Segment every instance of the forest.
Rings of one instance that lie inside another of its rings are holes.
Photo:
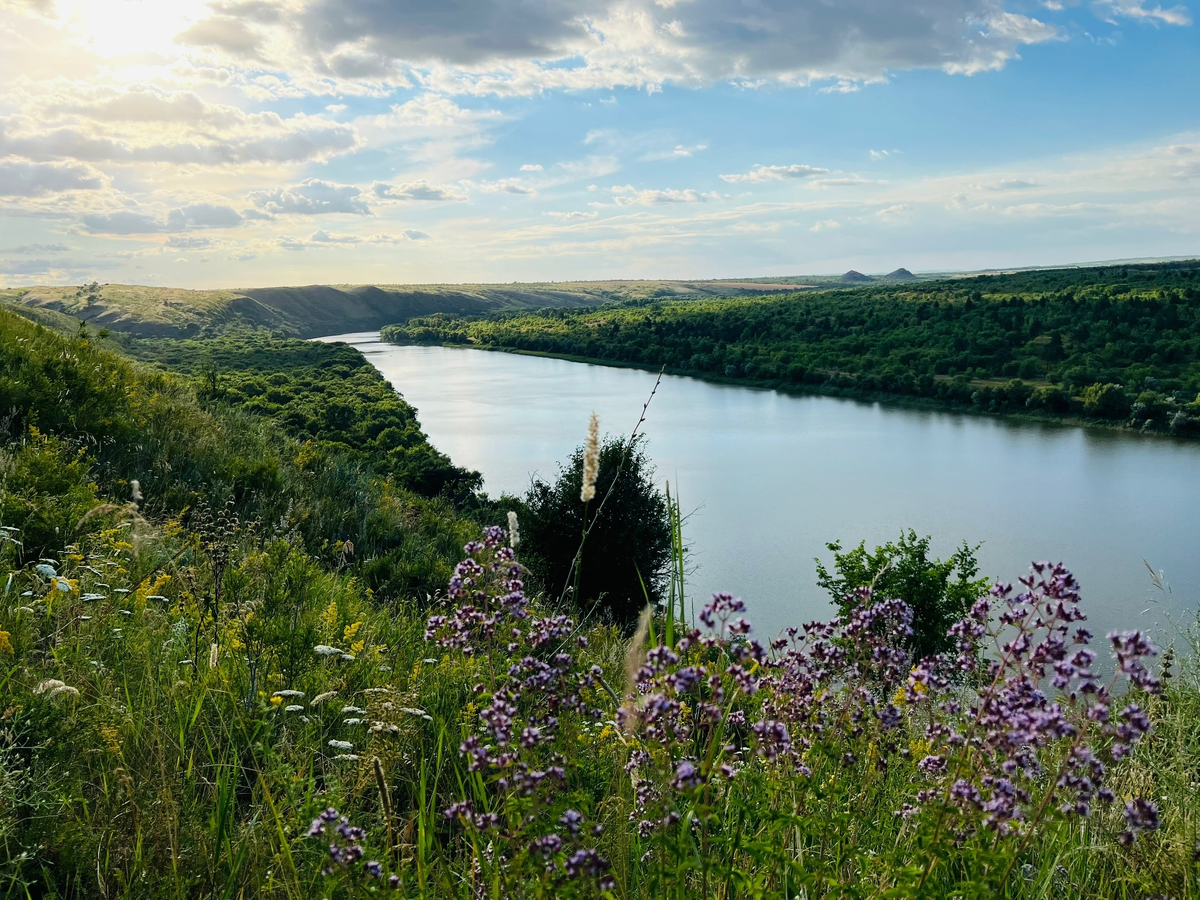
[[[553,355],[612,364],[630,364],[746,384],[860,396],[898,396],[991,413],[1081,418],[1180,435],[1200,435],[1200,263],[1185,262],[1037,271],[814,291],[761,298],[620,302],[593,309],[548,309],[470,317],[435,314],[383,329],[386,341],[459,344]]]

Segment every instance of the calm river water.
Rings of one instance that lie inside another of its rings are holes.
[[[882,544],[909,527],[934,536],[934,549],[944,557],[962,540],[983,544],[978,554],[985,574],[1014,582],[1035,558],[1062,561],[1078,576],[1094,633],[1115,628],[1152,628],[1161,644],[1170,640],[1175,624],[1191,622],[1200,603],[1200,444],[1110,432],[905,409],[837,398],[793,396],[666,376],[649,411],[644,429],[659,476],[678,484],[686,514],[685,536],[692,549],[691,597],[701,601],[715,589],[744,597],[757,634],[771,636],[786,626],[828,615],[831,606],[815,584],[813,557],[831,560],[826,542]],[[417,410],[424,431],[456,464],[482,471],[488,493],[522,492],[534,472],[549,477],[584,437],[589,412],[597,411],[604,432],[628,434],[656,378],[652,373],[495,352],[381,344],[376,332],[324,338],[349,342],[363,353]],[[1155,589],[1143,560],[1166,573],[1170,594]]]

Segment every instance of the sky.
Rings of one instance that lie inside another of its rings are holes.
[[[1066,264],[1124,258],[1200,255],[1200,0],[835,0],[148,0],[0,0],[0,285],[127,283],[205,288],[318,283],[455,283],[641,278],[726,278],[908,269],[919,272]]]

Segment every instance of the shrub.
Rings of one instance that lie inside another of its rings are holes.
[[[851,615],[859,602],[861,589],[870,588],[874,597],[902,600],[912,611],[912,633],[905,646],[916,660],[947,652],[955,644],[947,632],[951,625],[965,615],[975,601],[987,591],[988,581],[977,577],[979,571],[974,549],[965,543],[947,560],[929,559],[930,536],[919,538],[913,530],[902,532],[898,542],[877,547],[873,553],[865,550],[865,542],[843,554],[837,541],[826,546],[834,553],[834,572],[830,572],[821,561],[817,560],[818,584],[829,593],[844,615]]]
[[[569,592],[576,606],[597,610],[624,627],[633,623],[648,600],[655,605],[662,600],[671,554],[671,534],[666,499],[653,480],[653,467],[645,452],[644,438],[632,442],[614,438],[606,440],[600,450],[595,500],[586,503],[581,500],[585,448],[576,449],[552,483],[536,479],[524,497],[520,517],[522,541],[521,558],[552,598]]]
[[[1119,384],[1107,383],[1105,384],[1090,384],[1082,391],[1082,398],[1085,411],[1089,415],[1101,418],[1117,419],[1124,418],[1130,412],[1130,401],[1123,387]]]

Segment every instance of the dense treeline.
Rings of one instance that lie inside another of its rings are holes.
[[[481,476],[457,467],[426,440],[414,411],[362,355],[346,345],[296,340],[277,336],[264,330],[231,329],[217,336],[201,340],[124,339],[124,347],[138,358],[193,378],[199,398],[207,404],[223,404],[275,420],[289,436],[342,454],[393,477],[399,485],[425,496],[445,495],[460,502],[480,487]]]
[[[887,393],[921,397],[991,412],[1027,412],[1126,421],[1138,427],[1183,434],[1200,432],[1200,264],[1177,263],[1030,272],[911,284],[807,292],[780,297],[699,301],[663,301],[613,305],[594,310],[547,309],[531,314],[508,314],[479,319],[433,316],[384,329],[385,338],[393,341],[466,343],[649,366],[667,366],[669,371],[780,386],[789,385],[854,393]]]

